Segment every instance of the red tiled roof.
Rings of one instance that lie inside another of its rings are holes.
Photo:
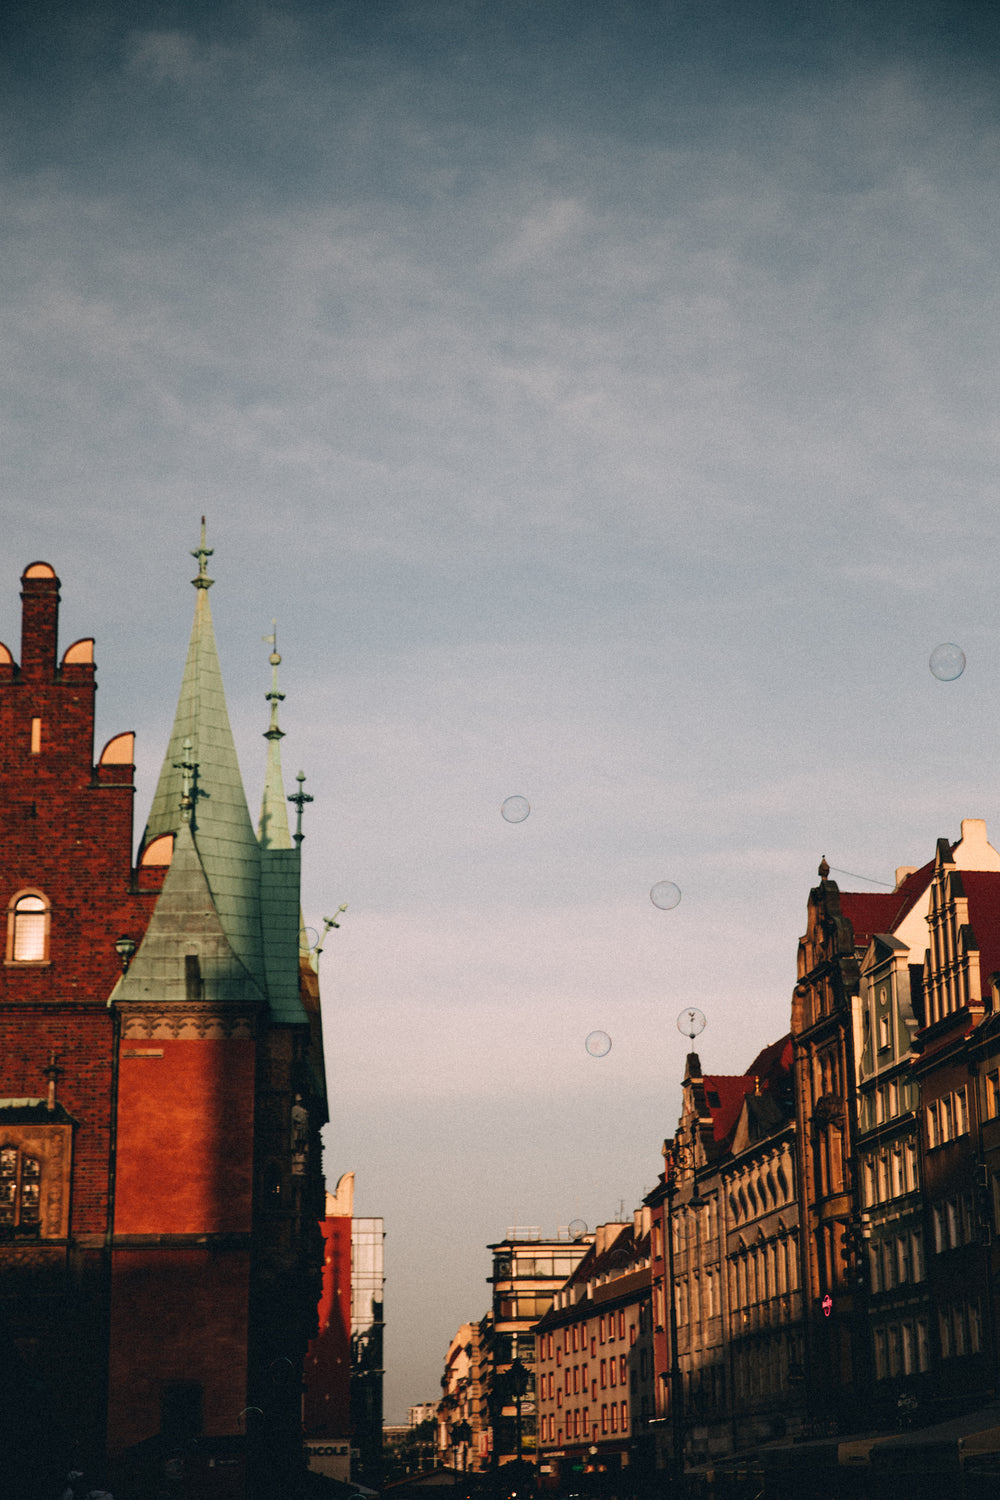
[[[776,1081],[778,1075],[790,1072],[793,1058],[792,1034],[788,1033],[776,1042],[766,1047],[761,1051],[747,1070],[748,1075],[760,1080],[762,1085],[766,1081],[771,1084]]]
[[[895,891],[883,893],[841,891],[840,896],[842,914],[850,920],[854,936],[855,947],[866,947],[875,933],[890,933],[909,912],[929,886],[934,874],[935,863],[933,859],[908,876]]]
[[[1000,872],[974,871],[958,871],[968,900],[969,921],[979,947],[981,979],[984,991],[988,992],[990,974],[1000,971]]]
[[[713,1137],[717,1143],[722,1144],[735,1128],[745,1095],[754,1089],[754,1077],[747,1075],[706,1075],[703,1079],[707,1107],[711,1116]]]

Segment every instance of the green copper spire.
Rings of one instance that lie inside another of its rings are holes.
[[[264,989],[235,954],[188,824],[185,820],[177,830],[173,858],[145,934],[132,961],[110,997],[114,1001],[181,1005],[194,999],[216,1004],[259,1006],[265,1001]],[[191,993],[194,979],[197,992]]]
[[[177,833],[183,821],[188,823],[223,930],[237,957],[255,979],[263,980],[260,904],[260,852],[248,810],[229,720],[211,617],[208,591],[213,581],[207,576],[207,559],[213,552],[206,545],[203,517],[200,546],[194,552],[200,567],[193,583],[197,591],[194,621],[175,719],[144,836],[143,843],[166,833]]]

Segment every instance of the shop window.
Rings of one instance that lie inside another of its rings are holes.
[[[49,956],[49,928],[50,904],[40,891],[23,891],[14,896],[8,907],[7,942],[6,962],[26,965],[47,963]]]

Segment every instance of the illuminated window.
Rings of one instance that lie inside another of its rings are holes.
[[[17,1230],[29,1233],[39,1228],[40,1218],[41,1163],[12,1145],[0,1149],[0,1229]]]
[[[986,1074],[986,1110],[988,1118],[993,1119],[1000,1115],[1000,1070],[994,1069]]]
[[[40,964],[48,962],[48,947],[50,910],[48,901],[39,891],[21,892],[13,898],[8,908],[7,945],[7,962],[23,964]]]

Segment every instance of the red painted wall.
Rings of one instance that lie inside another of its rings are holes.
[[[250,1231],[252,1206],[255,1055],[253,1039],[159,1039],[121,1044],[115,1235]]]
[[[347,1436],[350,1431],[350,1352],[352,1256],[351,1245],[352,1219],[348,1214],[325,1218],[320,1225],[324,1240],[324,1259],[321,1296],[318,1306],[319,1333],[310,1343],[305,1363],[304,1430],[306,1436]]]

